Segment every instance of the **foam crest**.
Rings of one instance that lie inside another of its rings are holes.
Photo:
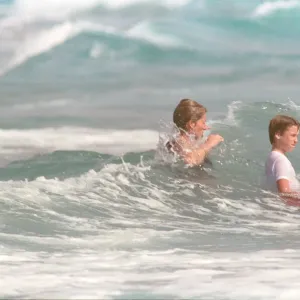
[[[291,100],[287,100],[289,101],[285,104],[286,103],[281,104],[288,109],[294,111],[298,111],[300,110],[300,106],[295,103],[295,102]]]
[[[6,217],[9,223],[14,223],[15,215],[25,208],[32,214],[36,216],[36,221],[42,224],[47,223],[51,232],[55,227],[58,233],[68,231],[68,235],[78,234],[80,232],[91,234],[107,228],[117,227],[124,229],[133,226],[137,227],[155,223],[155,219],[161,214],[172,215],[172,218],[177,215],[175,210],[165,203],[170,195],[147,180],[145,176],[152,168],[123,162],[123,164],[107,164],[98,172],[91,170],[78,177],[72,177],[62,180],[55,178],[47,179],[43,175],[31,181],[0,181],[0,203],[1,207],[8,205],[15,208]],[[40,237],[34,237],[33,239],[27,236],[26,226],[32,222],[31,218],[24,220],[24,231],[25,235],[18,238],[22,242],[30,238],[32,242],[43,246],[44,240]],[[151,211],[152,220],[140,220],[148,215]],[[10,239],[9,234],[4,233],[0,238]],[[39,217],[46,214],[48,216],[47,220]],[[54,237],[52,246],[58,246]],[[102,240],[103,246],[109,241]],[[37,226],[33,231],[40,232]],[[61,247],[63,242],[58,242]]]
[[[253,14],[254,17],[261,17],[268,16],[272,14],[277,11],[284,10],[292,9],[298,7],[300,7],[300,2],[297,0],[288,0],[286,1],[272,1],[264,2],[258,6],[255,10]]]
[[[127,31],[126,35],[132,38],[136,38],[142,40],[148,41],[148,42],[156,44],[167,47],[170,46],[177,46],[180,44],[178,40],[174,38],[170,37],[166,35],[156,33],[151,27],[149,23],[145,22],[141,22],[133,27],[131,29]]]
[[[15,14],[19,16],[30,20],[45,19],[51,18],[52,19],[63,18],[68,17],[77,13],[92,9],[93,8],[99,6],[103,6],[112,9],[120,9],[132,5],[152,3],[159,5],[163,5],[171,8],[183,6],[187,4],[189,0],[121,0],[123,1],[115,0],[108,1],[104,0],[87,0],[83,1],[77,0],[47,0],[43,1],[35,0],[25,0],[27,1],[18,0],[15,4]]]
[[[25,1],[19,0],[15,2],[14,11],[16,15],[23,18],[28,20],[47,19],[49,18],[54,19],[62,18],[70,16],[72,14],[92,8],[102,2],[98,0],[87,0],[83,1],[77,0],[47,0],[43,1],[33,0],[27,0]]]
[[[80,27],[74,26],[71,22],[66,22],[55,26],[49,29],[43,30],[36,34],[34,33],[30,34],[20,43],[15,51],[16,54],[14,56],[5,68],[0,71],[0,76],[4,74],[10,70],[20,65],[32,57],[36,56],[51,50],[52,49],[63,43],[80,32]]]
[[[235,117],[235,113],[241,108],[242,104],[242,102],[238,101],[232,101],[228,106],[228,110],[227,115],[225,121],[226,124],[231,125],[237,125],[237,121]]]
[[[87,128],[64,127],[62,128],[48,128],[25,130],[11,129],[13,130],[0,130],[0,140],[1,138],[0,152],[2,155],[2,159],[5,158],[9,161],[19,157],[31,155],[38,153],[45,153],[57,150],[84,150],[97,151],[104,153],[119,155],[131,151],[143,151],[155,148],[158,138],[158,132],[149,130],[106,130]]]
[[[26,31],[25,39],[22,33],[22,29],[19,24],[15,24],[14,22],[10,22],[0,25],[5,32],[11,32],[10,36],[15,32],[16,38],[19,34],[22,38],[15,41],[11,46],[10,52],[13,53],[7,64],[0,68],[0,76],[5,75],[6,73],[23,64],[32,58],[48,52],[85,31],[91,32],[104,33],[121,36],[132,39],[144,40],[159,46],[166,47],[173,47],[180,46],[180,42],[172,37],[155,32],[151,26],[151,25],[146,22],[142,22],[134,26],[125,32],[120,31],[113,27],[87,21],[78,21],[76,22],[64,22],[47,29],[28,31]],[[101,53],[101,48],[97,47],[92,50],[91,57],[98,57]],[[9,38],[5,40],[8,42]]]

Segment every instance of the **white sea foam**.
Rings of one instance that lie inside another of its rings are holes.
[[[106,251],[101,249],[89,250],[82,248],[85,244],[83,239],[80,250],[75,250],[69,253],[40,253],[16,251],[12,254],[6,247],[0,251],[0,258],[2,266],[0,286],[2,295],[19,297],[23,295],[34,298],[53,298],[60,297],[73,299],[100,298],[112,299],[117,296],[122,296],[127,299],[136,296],[140,298],[144,295],[163,298],[169,296],[187,298],[242,299],[249,300],[262,298],[267,300],[271,299],[294,300],[298,299],[300,291],[299,280],[300,272],[298,266],[300,262],[299,250],[292,249],[244,253],[234,252],[223,253],[202,251],[188,252],[178,249],[166,251],[124,251],[116,250]],[[127,236],[128,240],[139,236],[138,233]],[[95,245],[103,237],[94,238]],[[126,237],[126,232],[123,234],[114,238]],[[75,246],[77,241],[68,241]]]
[[[106,130],[87,128],[64,127],[60,128],[49,128],[22,130],[18,129],[4,130],[0,130],[0,136],[1,142],[0,149],[1,159],[7,161],[29,156],[39,153],[45,153],[57,150],[88,150],[111,154],[120,155],[130,151],[143,151],[155,149],[158,139],[158,132],[150,130]]]
[[[181,44],[180,43],[177,39],[155,32],[149,23],[145,22],[140,22],[142,23],[137,24],[129,30],[126,33],[126,37],[127,36],[143,40],[145,40],[151,43],[156,44],[163,46],[170,46],[170,47],[174,46],[178,46]]]
[[[5,25],[2,24],[2,31],[11,33],[5,39],[10,46],[5,51],[11,54],[8,62],[3,62],[3,64],[0,68],[0,77],[9,71],[23,64],[32,58],[48,52],[64,43],[68,40],[73,38],[83,32],[97,32],[110,34],[131,39],[146,41],[162,47],[176,47],[180,46],[180,41],[172,37],[156,32],[147,22],[143,22],[123,31],[116,28],[98,23],[86,21],[65,21],[65,22],[54,25],[52,27],[44,29],[22,29],[21,23]],[[101,54],[100,50],[99,46],[91,51],[91,56],[95,58]]]
[[[268,16],[278,11],[293,9],[293,8],[300,7],[300,1],[298,0],[288,0],[284,1],[280,0],[281,1],[267,1],[262,3],[258,6],[256,8],[253,14],[254,17],[261,17]]]
[[[242,299],[253,300],[258,298],[273,299],[280,295],[280,299],[295,299],[300,290],[298,278],[300,274],[297,266],[300,262],[299,250],[288,249],[282,250],[255,251],[250,249],[257,243],[256,237],[266,235],[269,239],[276,233],[279,239],[291,234],[296,238],[299,230],[299,216],[282,207],[272,211],[266,204],[261,205],[261,201],[248,203],[242,199],[234,200],[221,198],[207,199],[196,199],[194,185],[190,183],[181,184],[177,181],[162,177],[158,186],[144,176],[151,171],[150,167],[136,166],[129,164],[109,164],[98,172],[90,171],[80,176],[63,180],[40,177],[32,181],[16,181],[0,182],[0,200],[11,208],[7,213],[1,215],[1,219],[8,217],[12,220],[21,211],[26,211],[30,217],[23,218],[22,222],[41,222],[56,232],[50,236],[32,233],[24,234],[0,232],[0,239],[3,245],[0,249],[1,273],[0,289],[3,296],[46,298],[62,297],[67,298],[91,298],[95,297],[112,298],[117,295],[126,298],[143,295],[197,298]],[[248,245],[241,245],[245,234],[250,234]],[[235,251],[224,251],[223,247],[227,242]],[[12,250],[7,244],[12,242],[19,245]],[[206,247],[210,248],[217,247],[218,251],[203,251]],[[238,251],[242,246],[250,248],[246,252]],[[32,252],[27,247],[32,247],[40,250]],[[214,246],[210,244],[212,240],[219,243]],[[169,183],[169,192],[163,185]],[[85,214],[86,209],[95,215]],[[184,215],[188,210],[194,214]],[[194,204],[190,204],[190,199],[195,199]],[[35,231],[39,232],[39,227],[35,226]],[[247,287],[251,284],[251,292]]]
[[[108,8],[113,9],[118,9],[123,8],[127,6],[138,4],[149,3],[160,4],[171,8],[183,6],[187,4],[190,0],[121,0],[123,1],[115,0],[108,1],[104,0],[87,0],[83,1],[77,0],[46,0],[42,1],[36,0],[26,0],[26,2],[20,0],[15,1],[14,13],[18,16],[28,20],[47,19],[59,19],[68,17],[80,12],[88,10],[101,5]]]
[[[20,65],[26,61],[30,58],[46,52],[63,43],[68,39],[76,35],[80,30],[72,25],[71,23],[67,22],[62,24],[57,25],[49,29],[43,30],[34,36],[29,34],[15,50],[15,54],[11,61],[0,71],[0,76],[19,65]]]

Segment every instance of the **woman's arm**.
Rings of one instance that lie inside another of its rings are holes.
[[[220,135],[216,134],[209,136],[206,142],[202,144],[202,145],[195,149],[187,149],[183,151],[183,158],[185,162],[186,163],[190,165],[199,165],[203,164],[206,157],[209,152],[221,142],[224,140]]]
[[[184,150],[184,151],[182,156],[185,163],[189,165],[199,165],[203,164],[204,161],[207,154],[206,150],[203,148],[199,148],[195,150],[188,150],[190,149]]]

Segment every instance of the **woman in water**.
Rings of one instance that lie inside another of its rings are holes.
[[[221,142],[224,140],[219,134],[212,134],[208,136],[207,140],[203,142],[203,135],[205,130],[210,129],[206,124],[206,113],[207,111],[205,107],[193,100],[187,99],[182,99],[175,109],[173,115],[173,121],[177,128],[179,133],[177,137],[167,143],[168,150],[178,154],[186,164],[194,166],[203,164],[208,153]]]
[[[290,161],[286,156],[286,153],[293,151],[298,141],[299,129],[300,125],[298,121],[291,117],[283,115],[277,115],[269,122],[269,137],[272,149],[267,158],[265,165],[265,172],[267,184],[267,187],[274,192],[279,192],[282,198],[287,201],[288,204],[296,205],[300,205],[300,184],[296,177],[295,171]]]

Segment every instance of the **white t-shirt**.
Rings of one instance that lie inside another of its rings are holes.
[[[291,191],[300,191],[300,184],[296,177],[295,171],[291,163],[287,157],[283,154],[277,151],[271,151],[267,158],[265,165],[265,169],[266,181],[267,187],[274,192],[278,192],[277,186],[276,182],[280,179],[285,179],[289,180],[290,187]]]

